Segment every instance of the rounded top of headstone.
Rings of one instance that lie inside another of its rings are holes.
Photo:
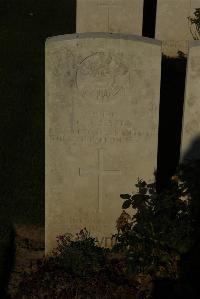
[[[150,43],[156,45],[161,46],[161,41],[154,39],[149,38],[147,37],[143,37],[136,35],[128,34],[112,33],[92,32],[90,33],[78,33],[61,35],[50,37],[46,39],[46,44],[48,44],[52,42],[56,42],[70,40],[76,39],[93,38],[107,38],[128,40],[137,41],[145,43]]]

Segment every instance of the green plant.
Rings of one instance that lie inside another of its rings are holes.
[[[173,176],[171,183],[171,188],[160,193],[156,192],[155,183],[149,184],[139,179],[136,185],[138,189],[138,193],[134,194],[121,194],[121,198],[125,201],[122,206],[124,210],[117,222],[118,234],[115,235],[117,241],[112,250],[125,252],[127,259],[127,271],[128,275],[150,275],[153,279],[164,278],[177,279],[179,276],[179,262],[182,254],[188,252],[194,243],[192,238],[193,228],[191,213],[191,202],[188,196],[188,191],[185,187],[185,182],[181,182],[180,176]],[[131,206],[137,212],[131,217],[124,211]]]
[[[145,299],[152,298],[154,289],[168,290],[169,296],[165,298],[173,298],[171,290],[177,289],[181,295],[177,298],[184,298],[182,294],[189,294],[186,298],[200,298],[194,296],[192,285],[187,284],[188,280],[187,272],[180,280],[181,262],[183,256],[187,256],[199,240],[200,182],[200,162],[196,162],[182,165],[172,178],[170,188],[160,193],[156,192],[155,183],[149,184],[139,179],[136,185],[139,191],[135,194],[122,194],[123,204],[123,211],[117,221],[118,234],[114,235],[117,241],[111,250],[99,247],[96,241],[84,227],[74,238],[71,234],[65,234],[57,237],[58,245],[51,256],[43,260],[36,271],[29,274],[25,273],[24,280],[19,287],[19,298],[80,298],[118,298]],[[131,207],[136,211],[132,218],[125,210]],[[164,297],[158,293],[158,298]],[[190,274],[192,268],[189,266]]]
[[[97,272],[101,270],[103,263],[104,265],[105,253],[109,250],[103,248],[96,245],[97,241],[89,235],[90,234],[85,227],[80,232],[76,234],[76,237],[73,241],[72,235],[68,234],[58,236],[57,239],[58,244],[56,250],[53,255],[56,257],[58,265],[64,269],[69,273],[80,276],[84,276],[89,275],[92,273]]]
[[[98,247],[95,243],[98,241],[91,237],[89,232],[84,228],[77,234],[75,238],[70,234],[61,235],[57,237],[58,246],[53,253],[40,261],[36,270],[29,273],[24,273],[23,281],[19,284],[17,298],[57,298],[61,299],[68,298],[72,299],[85,298],[97,298],[111,299],[126,298],[135,299],[137,290],[135,286],[130,284],[123,271],[124,265],[124,255],[111,253],[109,249]]]

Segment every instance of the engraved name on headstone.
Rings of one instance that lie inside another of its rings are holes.
[[[148,180],[153,179],[153,173],[156,167],[160,84],[161,58],[161,47],[160,42],[138,36],[101,33],[81,34],[67,35],[48,39],[46,45],[46,164],[46,251],[50,250],[55,244],[56,236],[66,232],[74,233],[85,226],[93,235],[101,240],[111,240],[111,235],[116,232],[116,220],[122,211],[120,193],[132,192],[138,177]]]

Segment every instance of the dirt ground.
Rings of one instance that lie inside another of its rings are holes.
[[[44,227],[30,226],[16,226],[16,250],[15,265],[13,270],[11,274],[10,282],[8,288],[8,294],[10,299],[14,299],[18,288],[18,284],[22,281],[24,271],[29,272],[36,267],[38,260],[44,257]]]

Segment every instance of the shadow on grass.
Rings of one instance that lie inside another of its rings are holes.
[[[4,217],[4,220],[1,216],[0,223],[0,298],[3,298],[1,299],[7,298],[7,288],[11,273],[12,270],[14,266],[15,260],[15,253],[16,249],[15,242],[15,231],[12,224]]]
[[[0,201],[1,207],[0,214],[6,215],[15,222],[26,224],[44,224],[44,123],[45,95],[44,89],[45,85],[44,79],[45,75],[44,71],[45,67],[44,62],[44,50],[46,38],[51,36],[75,32],[76,1],[72,0],[61,0],[57,1],[47,0],[7,0],[0,2],[0,58],[1,56],[0,69],[1,111],[1,125],[0,132],[1,136],[0,157],[2,181]]]

